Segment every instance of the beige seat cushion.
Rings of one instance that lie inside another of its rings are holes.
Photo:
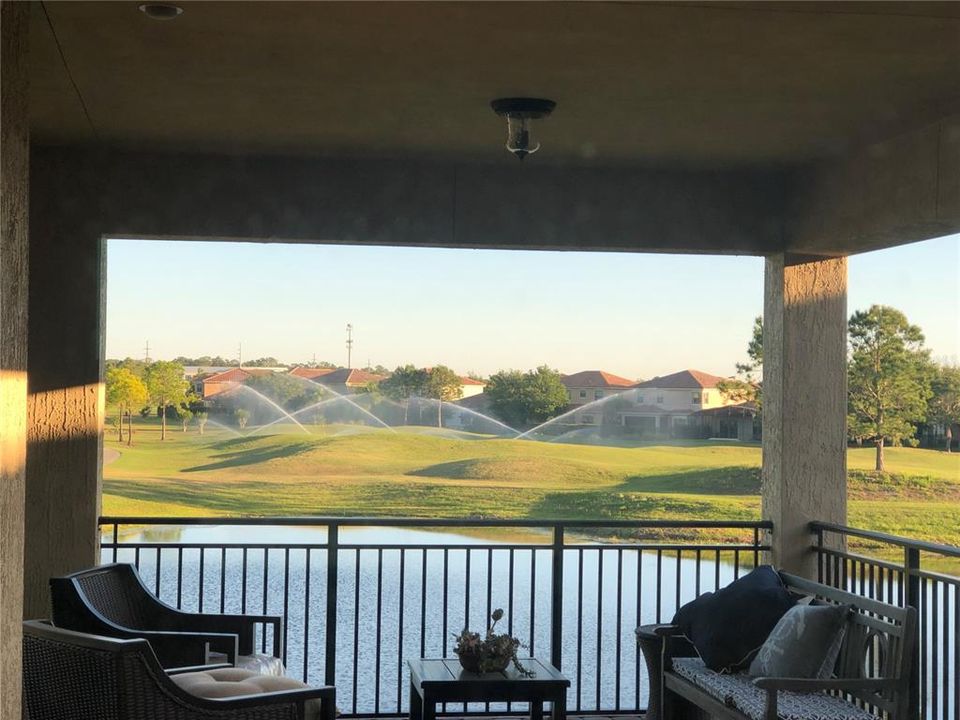
[[[237,667],[229,667],[174,675],[170,678],[183,690],[195,696],[210,699],[220,699],[307,688],[311,687],[300,681],[283,676],[263,675]],[[305,720],[318,720],[321,716],[321,706],[319,698],[305,702]]]
[[[284,676],[285,670],[282,660],[271,655],[255,653],[251,655],[237,655],[235,667],[246,669],[261,675]],[[210,652],[207,664],[222,664],[227,662],[227,657],[224,653]]]

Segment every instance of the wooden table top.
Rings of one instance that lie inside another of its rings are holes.
[[[524,667],[534,672],[534,677],[525,677],[518,672],[512,662],[504,671],[479,674],[465,671],[461,666],[457,658],[451,659],[417,659],[409,661],[412,682],[422,688],[453,683],[460,685],[486,685],[498,683],[556,684],[565,687],[570,687],[570,681],[551,665],[535,658],[518,658]]]

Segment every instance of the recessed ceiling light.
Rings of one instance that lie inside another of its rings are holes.
[[[170,20],[182,14],[183,10],[181,7],[169,4],[154,4],[141,4],[138,9],[151,18],[157,20]]]

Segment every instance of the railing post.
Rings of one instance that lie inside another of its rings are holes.
[[[909,680],[909,702],[908,717],[916,719],[921,717],[921,684],[920,680],[922,644],[920,634],[924,625],[919,620],[923,611],[921,607],[921,579],[918,573],[920,569],[920,551],[915,548],[905,547],[904,552],[904,562],[905,604],[917,610],[918,626],[915,641],[915,650]]]
[[[338,538],[339,526],[333,523],[328,526],[327,537],[327,560],[325,634],[325,677],[324,681],[326,685],[335,685],[336,678],[337,630],[338,580],[338,561],[339,547]]]
[[[551,592],[551,664],[559,670],[561,668],[562,654],[563,586],[564,527],[558,523],[553,529]]]

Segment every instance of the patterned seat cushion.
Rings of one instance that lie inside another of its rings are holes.
[[[271,655],[255,653],[251,655],[237,655],[235,667],[245,669],[257,674],[280,677],[286,673],[282,660]],[[227,662],[227,657],[224,653],[210,652],[208,658],[208,664],[222,664]]]
[[[746,673],[730,674],[718,673],[706,667],[700,658],[674,658],[673,671],[727,705],[735,708],[753,720],[764,720],[766,692],[754,686],[750,677]],[[876,720],[876,716],[842,699],[819,692],[813,693],[801,693],[780,691],[778,695],[778,716],[784,720]]]
[[[171,679],[183,690],[195,696],[210,699],[221,699],[308,688],[305,683],[291,678],[263,675],[235,667],[172,675]],[[305,702],[305,720],[319,720],[321,716],[321,700],[313,699]]]

